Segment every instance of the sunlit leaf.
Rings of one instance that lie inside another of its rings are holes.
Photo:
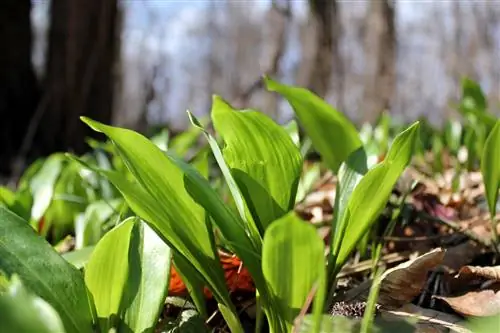
[[[263,245],[263,259],[262,264],[264,275],[270,287],[271,291],[279,302],[280,313],[285,322],[286,327],[282,328],[281,332],[289,332],[295,318],[299,313],[312,291],[317,288],[314,304],[315,310],[322,311],[325,291],[325,272],[324,245],[313,226],[301,220],[293,212],[273,223],[266,232]]]
[[[121,331],[125,331],[126,328],[132,329],[133,332],[139,332],[143,333],[154,332],[160,314],[167,294],[169,282],[171,259],[171,252],[169,248],[159,236],[145,223],[137,221],[132,232],[132,237],[129,252],[129,272],[124,294],[123,307],[125,312]]]
[[[0,330],[3,332],[15,332],[60,333],[66,332],[60,317],[51,305],[38,296],[33,294],[26,289],[17,275],[13,275],[5,293],[0,292],[0,310],[1,326]]]
[[[188,111],[187,112],[191,122],[196,128],[204,133],[217,163],[224,177],[232,196],[238,212],[241,218],[245,223],[243,226],[251,236],[252,240],[257,246],[260,253],[261,241],[262,239],[257,226],[252,216],[239,187],[231,172],[230,168],[226,162],[215,138],[206,131],[203,126],[195,116]]]
[[[223,151],[225,161],[231,169],[231,173],[237,182],[256,221],[262,234],[271,222],[285,214],[293,208],[299,179],[302,168],[302,158],[299,150],[284,129],[267,116],[262,113],[252,110],[235,110],[218,96],[213,97],[212,118],[215,129],[222,137],[225,143]]]
[[[38,221],[45,213],[51,202],[53,195],[56,182],[62,169],[63,161],[63,156],[60,154],[54,154],[47,159],[36,173],[30,180],[30,187],[33,197],[33,205],[31,213],[32,220]]]
[[[46,301],[58,312],[67,332],[83,332],[87,333],[92,331],[92,318],[90,305],[82,274],[75,268],[61,257],[43,238],[38,235],[28,223],[0,206],[0,269],[9,277],[16,273],[28,289]]]
[[[489,135],[485,143],[481,161],[481,171],[485,188],[489,211],[492,217],[496,215],[496,209],[500,184],[500,120],[498,120]]]
[[[326,163],[336,173],[342,162],[344,162],[351,153],[360,147],[362,143],[355,127],[343,114],[339,112],[318,96],[306,89],[298,87],[284,85],[269,78],[265,78],[266,85],[268,90],[276,92],[283,96],[291,105],[299,121],[312,141],[314,147],[319,152]]]
[[[204,219],[200,219],[198,212],[204,209],[196,203],[187,192],[185,188],[185,173],[168,156],[143,136],[131,130],[108,126],[85,118],[83,120],[94,129],[107,135],[118,147],[120,154],[127,166],[137,180],[137,183],[132,183],[119,174],[108,171],[101,170],[120,191],[133,211],[152,226],[167,243],[170,247],[180,253],[202,276],[218,301],[232,306],[226,286],[223,272],[214,247],[214,241],[212,232]],[[241,328],[231,327],[234,331],[239,332]]]
[[[359,182],[349,199],[347,209],[342,217],[345,221],[341,222],[347,225],[341,241],[341,245],[336,254],[336,262],[335,266],[337,270],[344,264],[352,250],[367,231],[385,207],[394,186],[402,173],[411,160],[415,145],[417,141],[419,125],[417,121],[411,126],[396,137],[384,161],[368,171]]]
[[[344,217],[349,204],[350,199],[354,190],[368,170],[366,153],[362,147],[351,154],[346,161],[341,166],[339,170],[334,209],[335,213],[332,225],[333,235],[333,241],[332,252],[335,253],[339,251],[343,239],[349,220]],[[334,269],[332,264],[331,269]]]
[[[107,233],[97,245],[85,267],[85,280],[95,303],[100,326],[103,332],[107,332],[111,327],[118,327],[118,331],[130,329],[134,332],[153,332],[168,289],[171,256],[169,247],[147,225],[132,217],[126,220]]]
[[[99,325],[102,331],[106,332],[118,324],[117,320],[122,309],[120,308],[122,296],[129,273],[133,275],[133,272],[129,272],[129,252],[130,242],[134,220],[132,219],[122,223],[106,234],[96,246],[89,260],[84,268],[85,274],[85,282],[91,294],[96,308]]]

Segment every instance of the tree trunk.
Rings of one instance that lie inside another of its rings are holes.
[[[363,110],[365,121],[373,122],[381,112],[391,109],[395,87],[396,36],[395,23],[395,2],[390,0],[371,0],[367,17],[367,27],[365,45],[365,77],[364,106]]]
[[[339,54],[335,49],[339,32],[333,30],[340,26],[337,10],[338,6],[336,0],[327,1],[323,0],[309,0],[310,13],[308,22],[305,28],[302,45],[302,57],[297,79],[297,84],[301,86],[306,87],[323,98],[327,93],[330,85],[333,64],[340,59],[334,59],[335,54]]]
[[[0,5],[0,44],[3,46],[0,55],[0,173],[6,174],[10,173],[10,166],[22,142],[31,117],[37,105],[39,96],[37,81],[31,62],[32,44],[31,22],[30,18],[31,0],[3,0]]]
[[[118,9],[117,0],[52,0],[51,9],[51,22],[44,94],[42,103],[43,111],[33,148],[36,153],[45,155],[53,152],[69,150],[79,154],[86,150],[85,137],[96,137],[95,132],[82,122],[79,117],[85,116],[104,123],[110,123],[112,118],[115,66],[115,62],[119,46],[117,33]]]

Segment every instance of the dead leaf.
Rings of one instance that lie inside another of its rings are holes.
[[[472,275],[481,277],[492,280],[499,281],[500,281],[500,266],[487,267],[469,266],[464,266],[459,272],[459,276],[462,275]]]
[[[447,249],[445,255],[443,259],[442,265],[451,272],[455,273],[462,267],[472,262],[477,255],[483,251],[482,247],[474,241],[469,240],[460,244]]]
[[[377,303],[387,309],[396,309],[412,301],[422,290],[426,282],[428,272],[442,263],[445,253],[443,249],[437,248],[414,259],[401,264],[384,272],[381,278],[381,284]],[[370,287],[373,281],[369,280],[350,290],[346,293],[343,300],[348,301],[366,301]]]
[[[460,296],[454,297],[448,297],[434,296],[435,298],[443,300],[452,307],[454,311],[464,316],[468,316],[483,317],[495,315],[500,313],[500,283],[493,284],[485,289],[477,291],[472,291]]]

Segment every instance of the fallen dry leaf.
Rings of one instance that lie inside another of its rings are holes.
[[[444,249],[437,248],[433,250],[388,270],[382,274],[379,295],[377,303],[387,309],[396,309],[412,301],[422,290],[426,282],[428,272],[442,263],[445,253]],[[369,280],[350,290],[345,294],[344,301],[363,301],[367,299],[370,287],[373,281]]]
[[[500,282],[487,287],[486,289],[468,292],[463,295],[455,297],[450,297],[434,296],[435,298],[443,300],[452,307],[454,311],[464,316],[469,316],[482,317],[495,315],[500,313]]]
[[[465,266],[459,270],[459,276],[462,275],[472,275],[485,278],[491,280],[500,281],[500,266],[487,267],[469,266]]]

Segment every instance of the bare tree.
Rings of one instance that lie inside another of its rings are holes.
[[[246,88],[241,94],[237,100],[238,106],[246,106],[252,97],[252,105],[264,111],[272,117],[276,117],[278,110],[278,100],[276,95],[267,93],[260,90],[263,86],[262,75],[267,75],[273,77],[279,76],[280,66],[281,60],[285,51],[287,32],[291,19],[291,11],[290,0],[282,0],[284,1],[273,0],[271,5],[265,16],[265,20],[266,24],[263,31],[264,37],[263,47],[261,55],[260,67],[261,69],[253,83]]]
[[[310,11],[308,21],[303,32],[301,54],[302,58],[296,81],[298,85],[306,87],[319,95],[324,97],[328,93],[332,72],[333,64],[339,61],[338,43],[338,36],[339,32],[334,30],[339,28],[338,6],[336,0],[327,1],[323,0],[309,0]],[[336,54],[337,59],[333,58]]]
[[[364,101],[363,113],[365,121],[372,121],[377,117],[379,113],[385,110],[390,110],[395,88],[396,37],[395,20],[395,2],[391,0],[371,0],[367,14],[367,27],[365,37],[365,78]]]
[[[79,116],[86,116],[105,123],[110,123],[112,118],[115,66],[115,62],[119,45],[119,38],[117,34],[118,5],[117,0],[75,0],[71,1],[53,0],[51,4],[51,25],[49,33],[49,42],[43,100],[39,108],[40,122],[32,148],[39,154],[46,154],[60,150],[84,151],[86,147],[84,140],[85,136],[95,136],[94,132],[81,122]]]
[[[21,145],[31,117],[35,111],[39,96],[39,91],[36,77],[31,63],[32,45],[32,33],[30,20],[31,0],[7,0],[0,3],[0,43],[3,47],[0,53],[0,138],[1,145],[0,154],[0,173],[10,173],[10,166]]]

